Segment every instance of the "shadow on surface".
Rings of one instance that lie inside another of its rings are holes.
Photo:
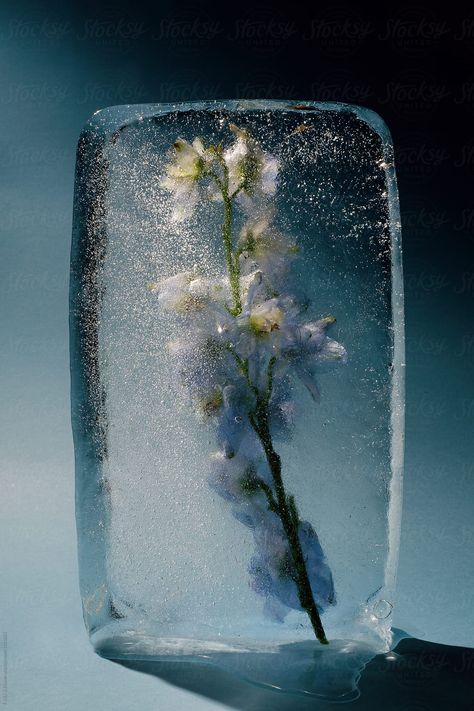
[[[370,709],[388,711],[432,711],[454,709],[458,711],[474,711],[474,649],[441,645],[410,638],[401,641],[392,654],[375,656],[363,670],[358,684],[360,693],[358,698],[348,702],[356,709]],[[198,662],[116,661],[129,669],[154,676],[168,683],[241,711],[304,711],[312,709],[323,711],[334,707],[335,703],[312,696],[289,693],[251,683],[242,678],[242,666],[238,671],[238,676],[214,665]],[[266,655],[270,664],[272,655]],[[310,673],[309,666],[304,673]]]

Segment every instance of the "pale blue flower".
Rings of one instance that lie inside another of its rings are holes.
[[[302,610],[295,566],[296,553],[284,528],[292,524],[297,532],[313,597],[320,613],[335,602],[333,578],[318,537],[310,523],[300,520],[295,507],[289,524],[283,513],[292,501],[284,493],[283,506],[275,472],[262,433],[262,421],[270,440],[290,439],[298,412],[293,394],[294,378],[300,379],[315,400],[320,399],[316,378],[323,369],[346,361],[347,355],[344,346],[326,334],[335,320],[332,316],[316,319],[310,318],[308,297],[289,289],[289,265],[298,252],[293,242],[274,225],[274,214],[268,200],[275,194],[280,162],[261,149],[247,131],[231,125],[236,140],[225,150],[215,146],[207,148],[197,139],[191,144],[179,139],[162,185],[174,195],[174,219],[183,219],[191,214],[199,196],[218,197],[227,205],[234,199],[239,200],[249,218],[242,229],[238,243],[230,249],[231,233],[227,242],[227,276],[211,278],[196,269],[178,274],[150,287],[157,294],[159,306],[175,317],[177,337],[170,345],[170,354],[175,370],[188,393],[195,409],[212,428],[219,450],[211,456],[208,482],[212,490],[229,503],[232,515],[252,532],[256,549],[249,566],[250,583],[254,591],[265,598],[265,613],[281,622],[291,609]],[[263,406],[265,415],[257,423],[255,419]]]

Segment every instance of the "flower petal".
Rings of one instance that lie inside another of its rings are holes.
[[[314,380],[313,374],[306,370],[301,366],[297,366],[295,370],[298,377],[307,389],[311,396],[313,400],[319,403],[320,401],[320,394],[317,386]]]

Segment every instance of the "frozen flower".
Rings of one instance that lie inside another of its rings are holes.
[[[285,271],[298,251],[297,246],[271,225],[271,215],[265,215],[256,220],[251,220],[243,227],[238,244],[238,250],[240,258],[241,269],[244,274],[258,267],[266,274],[272,274],[274,277]]]
[[[314,598],[316,603],[321,610],[328,606],[335,604],[336,600],[333,577],[317,534],[311,524],[305,521],[301,521],[299,527],[299,537],[308,572]]]
[[[223,389],[223,405],[217,425],[216,436],[217,442],[228,457],[232,457],[236,454],[247,431],[248,425],[248,413],[252,405],[242,377],[240,383],[238,379],[234,377],[234,384],[226,385]]]
[[[267,609],[274,612],[276,617],[281,619],[291,609],[301,609],[301,605],[294,581],[296,575],[287,540],[282,530],[267,526],[256,533],[255,539],[258,553],[252,558],[249,568],[252,588],[259,594],[264,596],[269,600],[276,599],[280,605],[270,605]],[[298,527],[298,534],[314,599],[320,611],[335,603],[335,593],[332,575],[317,535],[309,522],[301,521]]]
[[[179,222],[191,215],[198,200],[198,182],[205,175],[213,156],[205,149],[201,140],[197,137],[191,144],[183,139],[179,139],[175,142],[173,160],[167,165],[166,175],[161,182],[161,186],[172,193],[174,198],[174,204],[172,215],[173,220]]]
[[[335,317],[329,316],[315,321],[310,321],[287,328],[281,335],[280,344],[281,353],[295,373],[310,393],[314,400],[319,401],[319,391],[315,379],[316,373],[322,371],[327,366],[346,362],[347,354],[343,345],[328,337],[326,332],[328,327],[335,322]]]
[[[198,313],[206,309],[212,301],[218,309],[224,307],[227,291],[221,281],[211,280],[199,276],[196,271],[181,272],[158,283],[149,284],[149,289],[158,295],[159,304],[166,310],[181,315],[189,315],[195,318]]]
[[[228,377],[228,367],[227,354],[220,342],[207,332],[195,331],[192,339],[186,338],[180,338],[169,342],[168,348],[175,370],[179,375],[181,382],[188,390],[198,411],[202,411],[200,404],[213,393],[216,389],[223,388]]]
[[[215,387],[206,393],[202,393],[196,397],[196,409],[207,417],[212,417],[217,415],[221,409],[223,404],[223,397],[221,388]]]
[[[193,182],[197,181],[204,171],[208,158],[202,142],[199,138],[195,138],[192,144],[182,139],[178,139],[174,145],[174,161],[168,167],[166,181],[173,180]]]
[[[258,305],[251,310],[249,318],[250,326],[254,333],[260,334],[270,333],[281,328],[284,316],[284,311],[280,308],[278,300],[275,298],[264,302]]]
[[[252,307],[257,304],[272,298],[275,294],[273,286],[260,268],[247,275],[241,277],[240,291],[241,295],[243,314],[248,314]]]
[[[249,322],[252,315],[256,316],[256,332],[260,331],[259,324],[260,318],[271,309],[276,308],[281,312],[276,322],[279,328],[273,328],[273,331],[281,329],[283,316],[285,329],[295,328],[301,324],[300,317],[307,308],[307,304],[299,300],[290,294],[278,295],[272,284],[260,268],[248,275],[241,278],[242,315],[236,320],[243,325]]]
[[[236,137],[235,143],[224,152],[223,156],[228,169],[229,179],[229,195],[232,196],[240,192],[250,195],[263,195],[269,197],[275,195],[279,166],[279,162],[277,158],[263,151],[247,131],[241,129],[234,124],[230,124],[230,128]]]
[[[244,186],[250,187],[253,179],[248,175],[249,171],[254,171],[254,168],[250,166],[251,159],[249,159],[247,142],[242,138],[237,138],[233,145],[226,150],[223,155],[228,171],[229,181],[228,192],[230,197],[240,190],[244,190]]]
[[[286,375],[275,375],[271,396],[269,403],[269,419],[271,431],[275,439],[286,440],[290,438],[294,428],[296,412],[296,403],[292,396],[292,387],[290,378]]]
[[[257,483],[257,471],[255,463],[243,454],[239,454],[229,458],[224,452],[217,452],[212,455],[210,459],[210,473],[208,481],[212,488],[218,492],[220,496],[233,502],[238,502],[253,496],[255,494],[261,492]]]
[[[195,272],[182,272],[156,283],[150,285],[150,291],[158,293],[158,302],[166,311],[173,311],[177,313],[184,313],[202,308],[204,301],[201,297],[195,297],[190,294],[190,285],[196,277]]]
[[[199,138],[195,138],[192,143],[180,138],[175,142],[173,158],[166,168],[166,174],[160,185],[172,194],[174,203],[171,215],[173,221],[180,222],[191,216],[199,198],[199,185],[204,177],[209,179],[202,186],[201,193],[211,199],[221,200],[225,196],[223,192],[227,188],[227,197],[233,198],[237,195],[249,197],[272,197],[275,192],[280,162],[273,156],[263,151],[248,132],[230,123],[230,128],[236,136],[234,143],[224,152],[219,146],[205,147]],[[227,178],[223,178],[223,166],[227,174]]]
[[[328,337],[327,337],[323,345],[313,356],[313,360],[318,366],[320,368],[325,365],[331,365],[335,363],[346,362],[347,358],[347,352],[343,345],[336,341]]]
[[[264,611],[281,622],[290,609],[307,610],[308,593],[317,607],[316,614],[335,602],[333,579],[318,538],[310,523],[300,520],[293,497],[285,492],[278,453],[274,450],[273,440],[291,437],[295,419],[294,376],[300,379],[316,400],[319,396],[315,378],[325,366],[346,361],[346,349],[326,333],[335,320],[331,315],[314,321],[308,315],[308,298],[288,288],[289,273],[287,268],[297,251],[295,245],[272,224],[273,212],[267,205],[275,191],[280,161],[265,152],[247,131],[230,124],[236,140],[225,150],[220,146],[205,147],[198,138],[191,144],[179,138],[162,184],[174,196],[173,218],[179,219],[193,211],[198,195],[209,198],[224,200],[223,239],[227,270],[226,277],[211,278],[196,271],[183,272],[151,286],[161,307],[175,315],[176,337],[169,345],[170,357],[197,413],[213,427],[219,452],[211,456],[209,482],[211,488],[230,504],[232,516],[252,531],[256,550],[249,567],[252,588],[265,599]],[[237,242],[233,237],[232,214],[235,197],[248,217]],[[305,576],[301,579],[302,553]]]
[[[263,462],[259,453],[255,453],[255,458],[246,449],[231,457],[222,452],[217,452],[211,456],[208,483],[215,492],[232,504],[232,515],[241,523],[251,529],[256,537],[269,526],[276,526],[279,520],[277,514],[270,510],[268,496],[273,496],[272,487],[269,478],[268,468]]]
[[[306,353],[315,353],[320,351],[325,345],[328,338],[326,332],[329,326],[333,325],[336,321],[335,317],[331,316],[327,316],[316,321],[308,321],[300,325],[296,333],[297,346],[300,351]]]

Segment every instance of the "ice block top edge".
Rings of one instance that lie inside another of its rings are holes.
[[[116,105],[99,109],[92,115],[83,127],[82,134],[91,132],[101,134],[105,138],[133,122],[159,115],[163,115],[177,111],[187,111],[218,110],[237,112],[242,111],[282,110],[300,113],[319,111],[351,112],[373,129],[380,137],[384,145],[391,146],[392,141],[389,129],[383,119],[374,111],[365,107],[339,102],[321,102],[309,100],[278,100],[240,99],[222,100],[213,100],[167,103],[130,104]]]

